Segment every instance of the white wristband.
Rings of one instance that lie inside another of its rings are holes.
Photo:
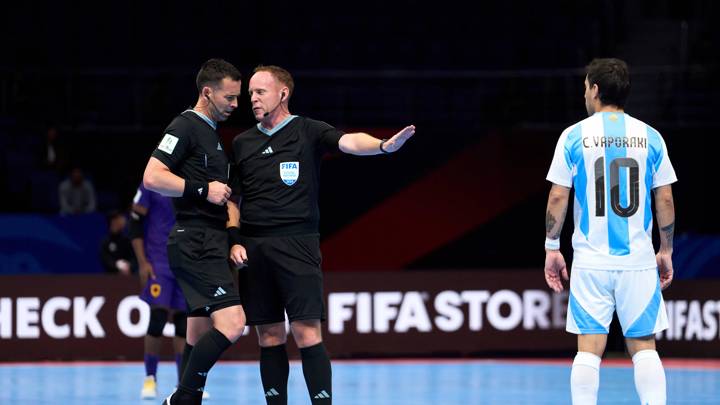
[[[560,239],[551,239],[546,237],[545,244],[545,249],[552,250],[559,250],[560,248]]]

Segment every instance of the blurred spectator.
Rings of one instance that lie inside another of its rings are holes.
[[[100,254],[103,267],[107,273],[118,273],[124,275],[131,275],[135,267],[134,256],[131,243],[125,231],[127,221],[125,215],[117,211],[113,211],[107,216],[109,231],[109,235],[102,241]]]
[[[93,186],[89,181],[85,179],[82,170],[76,167],[71,172],[69,178],[60,183],[59,190],[60,214],[65,215],[69,215],[94,212],[96,208],[96,194]]]
[[[61,137],[59,135],[57,127],[51,125],[47,127],[47,131],[42,145],[40,158],[41,168],[46,169],[50,169],[59,171],[65,169],[65,152]]]

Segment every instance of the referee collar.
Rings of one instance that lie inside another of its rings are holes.
[[[217,129],[216,127],[216,123],[209,118],[203,114],[193,109],[187,109],[185,112],[189,111],[194,113],[199,117],[202,119],[215,130]]]
[[[294,115],[290,115],[280,123],[274,127],[275,128],[269,130],[263,127],[261,123],[258,123],[257,126],[258,130],[263,133],[269,136],[273,135],[280,130],[285,126],[292,120],[298,116]]]

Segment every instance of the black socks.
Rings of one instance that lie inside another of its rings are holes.
[[[194,346],[190,345],[186,343],[183,351],[182,358],[179,370],[178,371],[178,382],[182,381],[182,377],[186,368],[192,351]]]
[[[220,332],[216,328],[211,328],[208,332],[201,337],[194,347],[190,346],[191,350],[190,355],[178,388],[177,394],[178,400],[186,394],[190,394],[194,397],[198,395],[201,397],[209,371],[222,354],[232,343]],[[188,351],[188,346],[185,346],[186,352]],[[175,402],[175,395],[172,401]]]
[[[332,403],[332,387],[331,366],[329,357],[322,342],[316,345],[300,349],[302,361],[303,372],[310,396],[313,405],[326,405]]]
[[[285,344],[269,347],[261,347],[260,364],[260,372],[267,405],[287,405],[287,386],[289,371],[289,362]]]

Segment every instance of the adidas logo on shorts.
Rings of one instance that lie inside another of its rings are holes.
[[[266,392],[265,397],[271,397],[278,396],[280,395],[278,391],[274,388],[271,388],[270,390]]]
[[[321,392],[314,396],[314,399],[329,399],[330,397],[330,395],[324,390],[321,391]]]
[[[215,293],[214,292],[214,297],[216,297],[221,296],[226,294],[226,292],[222,287],[218,287]]]

